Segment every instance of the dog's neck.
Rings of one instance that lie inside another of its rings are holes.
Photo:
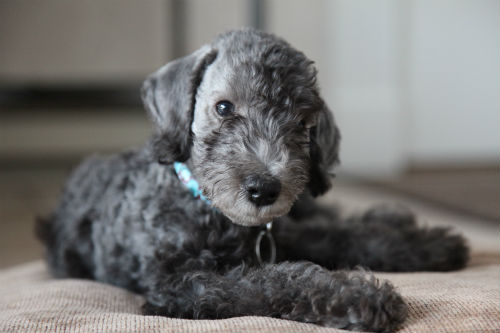
[[[185,186],[191,193],[195,198],[200,199],[210,205],[211,203],[209,199],[204,196],[201,189],[199,184],[196,180],[186,164],[179,162],[174,162],[173,166],[178,178]]]
[[[257,260],[261,265],[266,262],[274,263],[276,259],[276,245],[273,237],[271,231],[273,222],[271,221],[264,226],[258,235],[256,241],[255,248],[255,252]],[[191,193],[195,198],[203,201],[210,205],[211,205],[210,200],[203,195],[198,182],[196,180],[186,164],[179,162],[174,162],[173,166],[178,178]],[[262,258],[261,253],[261,245],[263,238],[267,240],[270,250],[269,258],[266,260]]]

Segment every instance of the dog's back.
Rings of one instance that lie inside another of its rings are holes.
[[[93,224],[96,220],[96,209],[105,201],[105,197],[108,193],[109,185],[113,182],[126,181],[127,174],[131,169],[140,167],[144,163],[136,152],[128,152],[110,156],[92,156],[83,161],[72,173],[66,183],[58,206],[50,216],[38,218],[36,225],[36,233],[46,247],[46,253],[50,268],[55,276],[64,277],[94,278],[94,265],[93,261],[94,247],[92,236]],[[116,191],[115,195],[120,195],[120,191]]]

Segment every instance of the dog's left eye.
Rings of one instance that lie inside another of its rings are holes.
[[[303,119],[299,122],[298,123],[299,126],[304,129],[309,129],[314,126],[316,125],[316,119],[314,118],[308,117],[310,118],[305,118]]]
[[[311,125],[307,120],[303,120],[298,123],[299,127],[303,129],[304,130],[310,129]]]
[[[216,110],[219,115],[223,117],[224,117],[228,116],[234,112],[234,106],[231,102],[227,101],[221,101],[216,104]]]

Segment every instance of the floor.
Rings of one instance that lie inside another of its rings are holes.
[[[42,248],[39,242],[34,238],[33,227],[36,216],[42,216],[49,213],[55,205],[64,181],[70,171],[69,167],[57,168],[45,166],[31,169],[9,168],[0,172],[0,268],[6,267],[38,258],[42,256]],[[370,183],[348,182],[341,179],[335,181],[334,192],[338,199],[342,199],[342,192],[356,191],[360,193],[367,191],[391,192],[398,197],[411,196],[432,204],[459,212],[464,216],[474,216],[474,223],[482,222],[486,224],[497,223],[500,209],[499,188],[500,179],[498,171],[488,172],[471,173],[467,175],[448,173],[437,175],[411,175],[404,177],[398,181],[379,183]]]
[[[433,169],[427,170],[423,169],[411,171],[396,180],[374,183],[377,187],[381,187],[390,189],[401,194],[410,195],[434,204],[440,205],[446,208],[454,210],[463,214],[474,216],[478,216],[493,223],[498,223],[500,215],[500,172],[498,167],[485,167],[481,168],[461,168]]]

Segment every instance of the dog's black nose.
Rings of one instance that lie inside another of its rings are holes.
[[[281,189],[281,184],[279,180],[271,176],[263,175],[257,175],[253,174],[246,177],[243,181],[243,188],[246,190],[248,199],[257,206],[261,206],[270,205],[274,203],[278,197],[280,193]]]

